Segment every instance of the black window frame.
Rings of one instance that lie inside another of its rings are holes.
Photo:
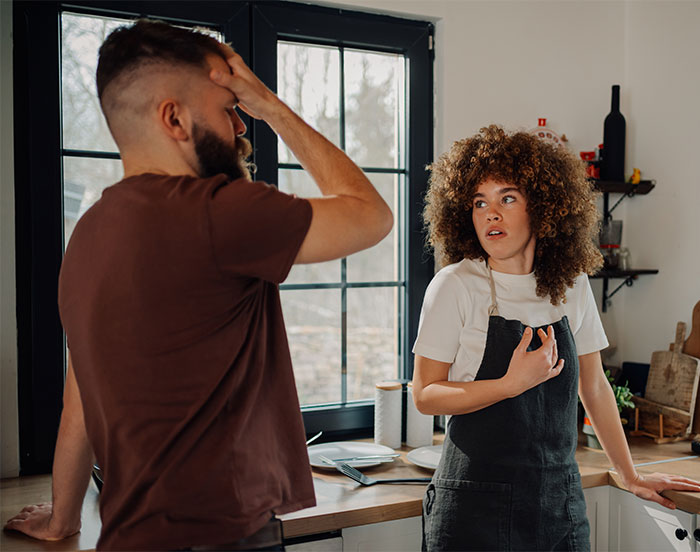
[[[405,332],[401,345],[401,379],[411,379],[413,365],[410,347],[415,340],[424,292],[434,272],[433,258],[425,252],[422,216],[423,197],[427,184],[426,165],[433,160],[433,46],[434,26],[429,23],[381,15],[284,2],[265,2],[252,5],[252,69],[272,89],[277,90],[277,67],[276,61],[278,40],[381,51],[402,54],[408,61],[407,81],[409,93],[407,100],[408,121],[407,162],[405,173],[408,181],[404,262],[405,290],[404,324]],[[372,401],[348,405],[303,408],[305,428],[308,433],[324,432],[333,436],[367,434],[373,428],[374,406]],[[255,177],[270,182],[277,182],[278,155],[277,136],[264,122],[253,121],[256,152],[255,162],[259,169]]]
[[[406,225],[406,333],[402,345],[405,362],[401,372],[406,379],[412,377],[411,345],[415,339],[424,291],[433,275],[433,257],[425,248],[421,214],[423,197],[428,181],[425,166],[433,160],[433,24],[393,17],[303,4],[283,2],[203,1],[189,2],[77,0],[73,2],[16,0],[13,5],[13,55],[15,202],[17,298],[20,474],[50,473],[61,411],[65,369],[64,336],[57,309],[57,283],[63,252],[63,197],[62,156],[119,159],[116,153],[64,149],[61,138],[60,59],[60,12],[121,18],[154,17],[176,24],[205,26],[218,29],[269,87],[276,89],[276,36],[296,37],[335,44],[402,53],[410,60],[409,136],[407,146],[409,150],[407,173],[409,183]],[[372,432],[373,404],[359,406],[304,410],[304,423],[308,434],[323,429],[328,436]],[[277,159],[276,137],[267,125],[241,114],[248,127],[260,179],[276,183]]]

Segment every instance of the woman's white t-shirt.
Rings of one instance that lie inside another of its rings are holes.
[[[474,380],[482,360],[487,334],[491,294],[487,264],[483,261],[466,259],[445,267],[437,273],[427,288],[421,313],[417,338],[413,348],[414,354],[442,362],[451,363],[449,381],[470,381]],[[567,316],[579,356],[605,349],[608,345],[587,275],[583,274],[576,278],[573,287],[566,291],[566,302],[553,307],[549,298],[537,297],[534,272],[526,275],[516,275],[492,271],[499,314],[502,318],[518,320],[527,326],[538,327],[553,323]]]

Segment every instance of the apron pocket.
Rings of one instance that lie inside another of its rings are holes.
[[[424,502],[424,543],[427,551],[470,550],[509,550],[510,543],[511,484],[499,483],[435,478],[433,482],[434,488],[434,498]]]
[[[590,529],[586,513],[586,507],[585,500],[582,489],[581,478],[579,471],[568,475],[568,493],[566,505],[567,513],[571,527],[568,538],[568,550],[576,551],[579,550],[590,550]]]

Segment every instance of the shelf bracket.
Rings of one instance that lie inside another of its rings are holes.
[[[604,218],[606,221],[612,219],[612,213],[619,204],[627,197],[633,197],[638,194],[636,193],[637,185],[634,185],[632,190],[621,195],[619,198],[611,208],[608,208],[608,192],[605,193],[604,210]]]
[[[631,287],[636,279],[637,279],[637,275],[631,275],[626,277],[624,281],[615,288],[612,292],[608,294],[608,282],[609,278],[605,277],[603,283],[603,294],[602,311],[607,313],[607,307],[611,304],[611,300],[614,295],[624,286]]]

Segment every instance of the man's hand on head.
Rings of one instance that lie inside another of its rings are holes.
[[[231,72],[227,74],[217,69],[211,69],[210,78],[217,84],[226,88],[232,92],[237,99],[242,110],[255,119],[262,119],[269,123],[281,109],[285,107],[282,101],[250,70],[241,57],[229,46],[221,43],[221,48]]]
[[[233,57],[236,53],[234,49],[230,44],[226,43],[220,43],[219,45],[223,55],[225,59],[228,59],[229,57]]]

